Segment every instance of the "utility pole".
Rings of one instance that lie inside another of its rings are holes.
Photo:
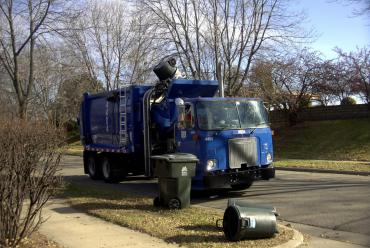
[[[220,97],[224,97],[224,87],[223,80],[221,74],[222,65],[220,61],[217,65],[216,70],[216,77],[219,83],[219,95]]]

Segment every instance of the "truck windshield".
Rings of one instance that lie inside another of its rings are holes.
[[[268,118],[267,113],[261,101],[253,100],[234,100],[232,101],[206,101],[198,102],[196,105],[197,120],[199,128],[205,130],[240,129],[262,127],[267,127]]]

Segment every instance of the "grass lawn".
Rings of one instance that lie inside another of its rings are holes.
[[[193,206],[189,208],[181,210],[170,210],[160,209],[153,207],[153,199],[135,196],[133,196],[121,191],[112,189],[102,189],[95,187],[76,184],[68,184],[61,195],[67,198],[72,207],[92,215],[134,230],[140,231],[162,239],[169,243],[176,243],[188,247],[213,247],[217,248],[232,247],[272,247],[290,240],[293,234],[292,230],[280,228],[280,233],[269,239],[264,239],[248,240],[237,242],[230,242],[225,239],[222,230],[217,229],[215,225],[217,219],[222,219],[224,213],[212,209],[196,207]]]
[[[364,172],[370,172],[370,162],[350,161],[343,161],[321,160],[306,160],[300,159],[302,160],[296,159],[281,159],[274,162],[274,165],[278,167],[290,167],[307,168],[311,168],[329,170],[347,171]]]
[[[320,121],[304,122],[294,127],[286,128],[277,131],[274,137],[274,152],[276,160],[296,159],[296,161],[301,160],[341,160],[364,161],[370,161],[370,118],[364,119],[342,120]],[[308,161],[303,161],[298,164],[304,165]]]
[[[83,154],[83,146],[81,144],[80,140],[78,140],[73,142],[72,142],[68,144],[64,147],[64,149],[63,153],[67,155],[75,155],[82,156]]]

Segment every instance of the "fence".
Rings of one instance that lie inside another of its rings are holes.
[[[365,104],[359,104],[355,105],[349,105],[327,106],[320,106],[307,108],[298,113],[297,117],[298,121],[311,121],[324,120],[347,119],[366,118],[370,118],[370,112],[369,105]],[[286,126],[289,122],[289,117],[287,111],[276,110],[278,111],[270,111],[270,121],[273,127]]]

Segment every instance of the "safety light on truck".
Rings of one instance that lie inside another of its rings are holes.
[[[272,155],[269,153],[268,152],[266,158],[268,163],[271,163],[272,161]]]
[[[207,171],[209,171],[216,168],[217,164],[216,160],[214,159],[210,159],[212,160],[207,160]]]

